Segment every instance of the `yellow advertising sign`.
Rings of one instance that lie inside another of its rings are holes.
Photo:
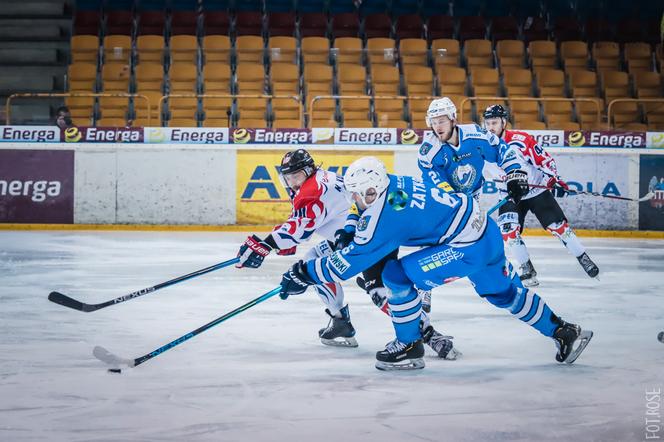
[[[287,151],[271,150],[237,150],[237,188],[236,192],[237,224],[245,225],[260,224],[279,224],[287,219],[291,211],[291,204],[288,196],[279,179],[278,172],[281,160]],[[348,166],[357,159],[369,155],[375,156],[385,163],[388,172],[392,173],[394,169],[394,155],[392,151],[309,151],[316,163],[325,169],[330,170],[338,174],[343,174]]]

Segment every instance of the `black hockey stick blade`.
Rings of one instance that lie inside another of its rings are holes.
[[[63,306],[77,310],[85,312],[90,312],[98,309],[98,307],[94,305],[84,303],[74,299],[57,291],[54,291],[49,294],[48,298],[50,301]]]

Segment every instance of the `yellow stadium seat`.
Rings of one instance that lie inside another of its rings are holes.
[[[535,72],[539,72],[540,69],[557,69],[556,62],[557,55],[556,48],[556,43],[552,41],[537,40],[529,42],[528,51],[531,66]]]
[[[534,101],[530,101],[510,100],[509,105],[512,117],[515,121],[517,120],[539,120],[539,107],[538,102]]]
[[[163,62],[164,46],[164,37],[160,35],[142,35],[137,37],[136,44],[139,62],[152,62],[159,63]]]
[[[308,107],[309,117],[312,121],[325,120],[334,120],[336,113],[336,103],[335,99],[331,98],[324,98],[320,99],[316,99],[313,103],[313,107],[310,100],[308,103]],[[311,127],[317,127],[316,125]],[[328,127],[326,126],[320,126],[323,127]]]
[[[129,65],[122,63],[105,63],[102,68],[102,74],[103,88],[104,92],[119,92],[126,93],[128,92],[130,76],[130,69]]]
[[[205,93],[227,94],[231,92],[231,73],[229,65],[227,63],[217,62],[208,62],[203,69],[203,81]]]
[[[126,120],[123,118],[113,117],[109,117],[111,118],[102,118],[98,119],[95,126],[98,127],[122,127],[126,126]]]
[[[183,64],[173,64],[170,66],[169,73],[170,84],[169,89],[171,94],[195,93],[197,89],[197,67],[193,64],[185,63]]]
[[[231,45],[230,38],[225,35],[208,35],[203,38],[202,45],[202,52],[203,52],[206,64],[211,62],[224,63],[230,63]]]
[[[103,96],[99,98],[99,108],[102,118],[121,118],[124,120],[126,117],[129,106],[129,102],[128,98],[118,97],[111,97]]]
[[[392,99],[374,99],[374,105],[377,122],[379,127],[395,127],[395,126],[390,125],[396,121],[403,121],[404,113],[404,104],[402,100]]]
[[[263,39],[262,37],[253,35],[244,35],[236,38],[236,59],[238,63],[247,63],[252,65],[257,64],[261,64],[262,66],[264,52]]]
[[[459,41],[454,39],[437,39],[432,41],[431,48],[432,56],[435,66],[459,66],[460,50]]]
[[[203,122],[202,127],[210,128],[219,127],[228,127],[228,119],[226,118],[218,118],[220,119],[212,118],[206,118]]]
[[[583,70],[574,70],[568,73],[569,76],[572,94],[573,97],[593,97],[597,96],[597,78],[594,72]]]
[[[616,102],[611,107],[611,123],[615,129],[624,129],[625,124],[634,123],[641,123],[640,111],[637,102]]]
[[[613,99],[620,98],[631,98],[629,82],[629,77],[627,73],[618,71],[603,71],[601,74],[603,94],[606,101],[609,102]]]
[[[407,89],[409,95],[420,95],[428,96],[433,95],[433,73],[430,67],[415,65],[404,65],[404,79]]]
[[[363,98],[348,98],[340,100],[340,110],[343,116],[344,122],[351,120],[371,120],[370,109],[370,97],[367,96]]]
[[[135,67],[135,78],[138,91],[139,90],[156,90],[161,91],[164,77],[164,69],[161,63],[141,63]]]
[[[130,62],[131,54],[131,37],[126,35],[109,35],[104,38],[103,42],[104,62],[107,63],[123,63],[127,64]]]
[[[365,95],[367,90],[366,81],[366,70],[362,65],[343,64],[338,66],[338,79],[339,89],[342,95]]]
[[[496,45],[496,53],[501,69],[504,70],[507,68],[522,68],[523,66],[525,49],[524,44],[521,40],[499,40]]]
[[[168,127],[196,127],[198,126],[197,121],[195,118],[172,118],[172,119],[168,121]]]
[[[89,63],[96,64],[99,50],[99,38],[95,35],[76,35],[71,37],[71,63]]]
[[[483,39],[470,39],[465,41],[464,46],[464,51],[467,65],[470,70],[476,67],[493,67],[493,55],[491,41]]]
[[[203,97],[202,100],[202,107],[205,114],[205,121],[212,120],[224,120],[223,128],[228,126],[228,121],[232,107],[232,98],[225,98]],[[219,126],[216,122],[215,125]]]
[[[369,60],[372,65],[381,65],[385,64],[390,65],[394,65],[397,60],[397,53],[394,40],[390,38],[377,37],[367,39],[367,51]]]
[[[198,45],[196,36],[192,35],[175,35],[171,37],[169,44],[170,48],[170,54],[171,62],[180,64],[187,63],[196,63],[198,56]]]
[[[662,97],[663,92],[662,89],[662,78],[657,72],[639,71],[634,73],[633,77],[634,79],[634,85],[636,92],[638,98],[653,98]]]
[[[244,120],[261,120],[265,121],[268,107],[268,100],[265,98],[237,98],[236,102],[237,106],[237,110],[240,118]],[[259,127],[265,127],[264,125]]]
[[[74,63],[68,66],[68,91],[89,92],[93,92],[95,87],[97,71],[96,65],[91,63]]]
[[[379,95],[400,95],[400,84],[399,86],[400,78],[398,68],[395,66],[382,66],[378,69],[372,70],[371,78],[374,94]]]
[[[437,74],[440,90],[442,95],[454,94],[459,95],[466,95],[466,86],[467,80],[466,75],[466,71],[462,68],[454,66],[439,66]]]
[[[277,129],[302,128],[303,126],[299,119],[275,119],[272,123],[272,128]]]
[[[330,95],[332,92],[332,82],[333,74],[331,66],[317,63],[304,64],[304,79],[306,92],[309,99],[317,95]]]
[[[517,68],[503,69],[503,84],[504,84],[507,96],[533,96],[532,86],[533,80],[531,71],[527,69]]]
[[[280,94],[299,95],[299,73],[298,68],[295,64],[281,63],[271,65],[270,76],[272,88],[274,94]]]
[[[193,118],[195,119],[198,107],[198,100],[194,97],[168,97],[168,107],[171,119],[182,119]]]
[[[287,98],[272,98],[271,102],[272,112],[275,119],[300,119],[300,109],[299,102],[293,99]]]
[[[331,51],[337,64],[351,64],[358,65],[363,64],[362,43],[362,39],[355,37],[340,37],[335,39],[333,47]]]
[[[581,129],[580,124],[576,122],[568,121],[561,121],[553,120],[552,122],[550,119],[547,125],[547,129],[552,130],[558,130],[577,131]]]
[[[373,123],[369,120],[359,119],[354,119],[350,120],[344,119],[343,127],[350,128],[371,128],[373,127]]]
[[[514,124],[513,128],[516,130],[546,130],[546,125],[544,122],[532,120],[527,120],[525,121],[521,121]]]
[[[592,49],[593,57],[595,61],[596,69],[598,72],[609,71],[617,71],[621,69],[620,52],[620,48],[617,42],[600,41],[593,43]]]
[[[413,64],[411,65],[427,66],[428,61],[427,50],[427,42],[425,39],[415,38],[406,38],[399,41],[399,56],[400,54],[402,64],[406,65]]]
[[[238,65],[236,69],[236,82],[240,94],[262,94],[264,91],[264,85],[265,77],[264,68],[262,63],[251,63],[247,61]]]
[[[268,44],[268,53],[272,65],[285,63],[288,64],[297,64],[296,51],[296,45],[297,43],[295,38],[288,36],[277,36],[270,38]]]
[[[573,121],[573,107],[571,101],[545,101],[542,103],[543,113],[549,122],[558,121]]]
[[[561,43],[560,51],[561,49],[561,57],[563,61],[563,65],[566,72],[570,72],[572,70],[581,70],[585,71],[587,69],[588,61],[588,50],[587,43],[583,41],[565,41]]]
[[[305,66],[311,64],[329,64],[329,50],[330,48],[328,39],[324,37],[317,37],[304,37],[301,41],[301,46],[302,56]]]
[[[498,70],[491,68],[478,68],[473,69],[471,76],[471,83],[475,96],[487,95],[492,96],[496,96],[500,95]]]
[[[652,71],[652,52],[649,44],[641,42],[632,42],[628,43],[625,43],[624,50],[624,57],[628,67],[628,71],[632,74],[638,71]]]
[[[267,126],[265,119],[255,118],[240,118],[236,124],[237,127],[246,128],[266,128]]]
[[[536,73],[536,85],[540,96],[545,97],[565,97],[565,76],[563,71],[554,69],[542,68]]]

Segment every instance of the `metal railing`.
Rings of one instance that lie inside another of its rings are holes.
[[[82,93],[74,92],[72,93],[19,93],[10,95],[7,99],[5,104],[6,114],[6,125],[11,125],[11,102],[16,98],[57,98],[80,97],[86,97],[93,98],[100,97],[123,98],[139,98],[145,100],[147,105],[147,108],[150,109],[150,101],[148,97],[144,95],[138,94],[110,93]],[[151,122],[151,115],[148,113],[148,126]]]
[[[615,128],[615,125],[612,125],[613,115],[612,111],[616,103],[627,102],[657,102],[662,104],[662,113],[664,113],[664,98],[621,98],[612,100],[608,103],[607,110],[607,129]]]
[[[158,105],[159,115],[163,115],[164,101],[170,98],[227,98],[231,100],[235,98],[252,98],[273,99],[286,98],[294,100],[297,104],[300,123],[304,127],[304,110],[299,96],[293,95],[274,95],[252,94],[240,94],[236,95],[230,94],[195,94],[175,94],[165,95],[161,97]],[[205,106],[203,106],[204,110]]]

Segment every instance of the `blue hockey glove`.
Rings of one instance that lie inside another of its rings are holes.
[[[280,298],[284,300],[288,298],[291,295],[298,295],[304,293],[310,285],[316,285],[315,281],[312,280],[307,271],[305,262],[301,260],[293,265],[289,270],[282,275]]]
[[[529,187],[527,179],[527,173],[521,170],[515,170],[508,173],[506,177],[506,181],[507,193],[511,197],[515,204],[518,204],[524,195],[525,196],[529,191]]]
[[[341,250],[349,245],[353,240],[355,235],[354,232],[350,232],[344,229],[338,229],[334,235],[335,239],[334,244],[334,250],[336,251]]]

